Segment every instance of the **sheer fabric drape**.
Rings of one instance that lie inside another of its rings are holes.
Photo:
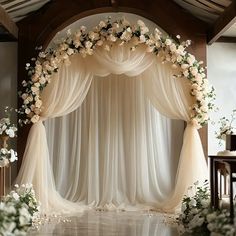
[[[97,80],[96,76],[102,77],[107,76],[112,73],[117,75],[122,74],[129,76],[137,76],[142,77],[142,83],[144,87],[144,93],[150,100],[155,108],[168,117],[182,120],[189,121],[189,106],[192,102],[187,88],[188,84],[182,78],[174,79],[172,74],[179,72],[173,70],[171,66],[167,64],[163,66],[157,58],[153,55],[146,53],[146,49],[142,47],[133,52],[129,50],[129,45],[120,46],[116,43],[109,52],[103,49],[98,49],[94,55],[83,59],[79,54],[72,57],[70,66],[62,65],[58,73],[53,76],[51,84],[43,91],[42,96],[44,106],[44,110],[41,116],[43,120],[68,114],[78,108],[84,100],[89,90],[92,80]],[[46,212],[52,211],[75,210],[78,204],[73,204],[58,195],[55,185],[49,158],[45,129],[41,120],[38,124],[34,124],[31,129],[26,148],[21,169],[17,179],[18,183],[29,182],[33,182],[38,198],[42,203],[43,210]],[[175,189],[174,194],[169,194],[169,201],[165,201],[161,206],[169,210],[173,210],[179,203],[189,183],[205,178],[207,173],[206,165],[199,137],[196,129],[189,124],[185,131],[178,169],[175,180]],[[145,166],[143,167],[137,160],[143,158],[137,151],[137,147],[130,146],[130,150],[132,150],[137,162],[140,167],[140,180],[142,184],[147,183],[147,180],[141,175],[146,171],[153,172]],[[72,200],[81,200],[75,196],[73,189],[68,186],[69,193],[62,192],[62,194]],[[158,202],[161,202],[163,194],[159,199],[158,195],[153,195],[152,200],[156,202],[158,208]],[[96,187],[89,178],[87,182],[89,188]],[[159,161],[169,157],[156,155],[155,158]],[[149,183],[146,185],[154,189],[158,184],[153,186]],[[89,199],[87,203],[92,203],[93,196],[86,199]],[[95,172],[95,176],[99,174],[95,168],[90,170]],[[99,153],[99,150],[94,149],[95,154]],[[92,122],[88,125],[93,126],[95,122]],[[57,188],[63,189],[63,184]],[[148,189],[143,188],[143,194]],[[98,197],[94,196],[95,203]],[[132,161],[129,166],[132,167]],[[103,205],[107,203],[102,201]],[[124,145],[128,145],[123,141]],[[132,192],[133,196],[137,196]]]
[[[135,77],[127,77],[123,75],[110,75],[103,78],[94,78],[90,90],[81,107],[67,116],[54,119],[49,119],[46,123],[50,153],[57,188],[60,193],[69,200],[87,204],[92,206],[110,209],[120,208],[125,209],[142,209],[148,207],[160,208],[163,201],[172,193],[183,134],[184,125],[183,121],[171,120],[162,116],[150,103],[144,92],[142,75]]]

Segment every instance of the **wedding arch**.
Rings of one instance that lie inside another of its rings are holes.
[[[190,41],[180,42],[178,35],[175,40],[169,37],[164,37],[157,28],[152,34],[141,19],[135,25],[131,25],[127,20],[123,19],[112,22],[110,18],[101,22],[91,31],[87,32],[84,26],[74,33],[68,32],[67,38],[57,44],[55,48],[45,52],[41,51],[36,59],[32,59],[32,63],[27,63],[26,67],[29,75],[29,80],[23,82],[23,91],[20,91],[20,95],[23,100],[23,104],[20,110],[22,116],[21,123],[26,124],[33,123],[29,134],[21,168],[17,178],[17,183],[33,183],[37,196],[41,203],[44,212],[69,210],[76,211],[83,209],[79,205],[63,199],[56,190],[48,150],[45,128],[42,122],[50,118],[63,116],[70,113],[80,107],[88,92],[94,77],[105,77],[111,74],[119,75],[123,74],[127,77],[141,77],[145,95],[160,113],[172,119],[186,120],[187,125],[185,129],[182,148],[176,178],[175,189],[169,199],[157,199],[156,208],[173,211],[180,202],[188,186],[198,180],[204,180],[208,175],[206,163],[197,129],[206,124],[208,120],[208,110],[212,108],[211,99],[213,91],[209,89],[202,62],[198,62],[194,56],[185,50],[190,45]]]

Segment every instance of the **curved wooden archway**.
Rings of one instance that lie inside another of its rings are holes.
[[[19,22],[18,23],[19,30],[18,53],[18,75],[20,79],[18,81],[18,88],[21,88],[21,82],[26,76],[25,65],[29,60],[31,58],[36,55],[35,47],[41,45],[45,48],[57,32],[74,22],[84,17],[94,14],[112,12],[122,12],[133,13],[144,17],[152,21],[158,25],[169,34],[174,37],[179,34],[183,40],[191,39],[193,43],[189,49],[199,60],[206,61],[206,44],[207,38],[206,33],[207,27],[204,23],[183,11],[178,5],[171,1],[157,0],[101,0],[52,0],[37,12]],[[21,160],[25,147],[29,129],[29,127],[19,130],[18,137],[18,143],[19,167],[21,164]],[[201,137],[205,154],[207,154],[207,129],[205,128],[200,131]]]

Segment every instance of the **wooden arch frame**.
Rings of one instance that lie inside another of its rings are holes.
[[[183,11],[178,5],[171,1],[155,0],[157,1],[147,0],[119,0],[53,0],[31,16],[24,19],[18,23],[19,30],[18,47],[18,77],[20,78],[18,81],[18,87],[20,90],[22,81],[26,76],[25,65],[29,60],[31,58],[36,55],[35,47],[41,45],[45,48],[57,32],[76,21],[87,16],[100,13],[115,12],[122,12],[133,13],[144,17],[152,21],[158,25],[169,34],[174,37],[179,34],[183,40],[191,39],[193,43],[189,51],[194,54],[198,60],[206,61],[207,29],[206,25],[204,23]],[[20,167],[24,151],[29,130],[30,127],[25,127],[20,129],[18,135],[18,149],[19,161],[18,167]],[[207,155],[207,128],[200,129],[200,134],[205,154]]]

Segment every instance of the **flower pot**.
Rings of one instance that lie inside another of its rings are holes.
[[[9,136],[5,135],[0,135],[1,145],[2,148],[7,148],[8,146],[7,141],[9,140]]]
[[[232,134],[230,135],[226,135],[226,150],[231,151],[236,151],[236,134]]]

